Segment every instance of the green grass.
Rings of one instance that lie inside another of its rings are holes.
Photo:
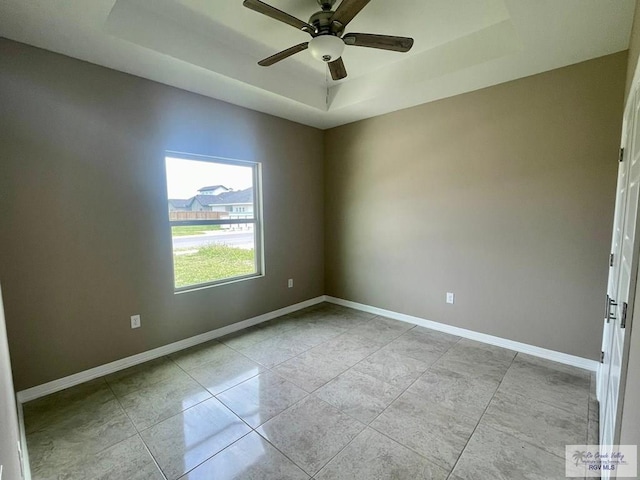
[[[172,227],[172,237],[191,235],[203,234],[209,231],[218,231],[222,229],[220,225],[198,225],[194,226],[178,226]]]
[[[219,245],[209,245],[199,249],[197,252],[174,255],[175,286],[177,288],[220,280],[255,273],[255,255],[254,250],[250,250]]]

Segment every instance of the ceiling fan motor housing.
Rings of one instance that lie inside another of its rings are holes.
[[[330,34],[340,36],[344,30],[344,26],[332,20],[333,12],[329,11],[318,11],[311,16],[308,23],[315,27],[317,35]]]

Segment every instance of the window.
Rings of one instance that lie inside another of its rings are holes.
[[[172,153],[167,153],[165,159],[167,179],[167,205],[173,245],[174,283],[177,292],[259,276],[263,274],[261,245],[260,164],[251,162]]]

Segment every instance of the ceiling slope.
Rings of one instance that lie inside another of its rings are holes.
[[[319,128],[328,128],[516,79],[627,49],[635,4],[634,0],[421,0],[371,1],[349,25],[347,31],[414,37],[416,43],[408,54],[348,46],[343,56],[349,75],[345,80],[332,81],[324,63],[314,60],[306,50],[270,67],[259,67],[256,61],[310,38],[307,34],[242,7],[242,0],[62,0],[3,0],[0,4],[0,35],[4,37]],[[305,21],[319,8],[315,0],[269,0],[272,5]]]

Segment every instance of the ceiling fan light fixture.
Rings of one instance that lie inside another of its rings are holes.
[[[313,57],[321,61],[328,63],[337,60],[343,53],[345,46],[343,40],[336,36],[332,35],[321,35],[312,39],[309,43],[309,49]]]

